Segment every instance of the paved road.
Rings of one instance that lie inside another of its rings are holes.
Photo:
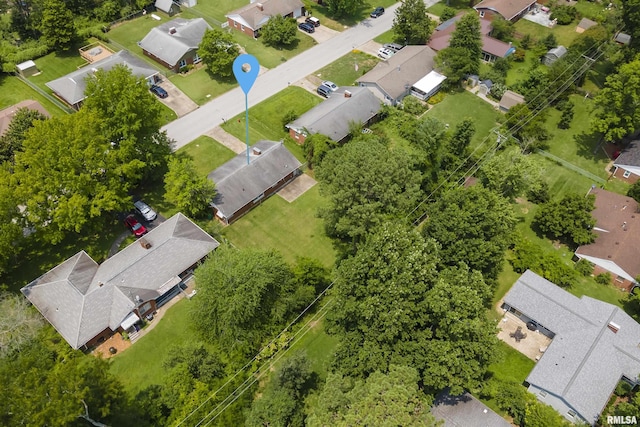
[[[260,76],[249,93],[249,107],[253,106],[286,88],[290,84],[331,63],[361,45],[383,33],[391,28],[396,9],[399,3],[386,9],[386,13],[379,18],[375,19],[368,18],[357,25],[326,41],[313,47]],[[223,119],[228,119],[244,111],[245,106],[244,93],[238,87],[203,105],[198,109],[166,125],[163,129],[167,131],[169,137],[176,141],[175,149],[178,149],[222,123]],[[428,8],[440,0],[424,0]]]

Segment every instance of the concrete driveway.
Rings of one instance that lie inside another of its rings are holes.
[[[310,34],[307,33],[299,29],[298,30],[311,37],[318,43],[321,43],[330,39],[341,33],[329,28],[323,25],[318,26],[320,27],[315,27],[315,32]],[[298,18],[297,22],[300,23],[305,22],[306,17],[302,17]]]
[[[166,90],[169,96],[163,99],[158,98],[161,102],[173,110],[178,117],[182,117],[198,108],[198,105],[188,97],[170,81],[167,77],[163,77],[162,82],[157,85]]]

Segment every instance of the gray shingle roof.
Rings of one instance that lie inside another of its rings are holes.
[[[154,6],[164,12],[168,14],[171,12],[171,9],[173,5],[173,0],[156,0]]]
[[[614,165],[619,166],[629,166],[640,167],[640,141],[636,140],[629,143],[628,145],[622,152],[614,161]]]
[[[377,114],[381,107],[380,100],[368,89],[364,87],[340,87],[329,98],[313,108],[291,123],[286,126],[302,133],[305,129],[311,134],[323,134],[335,141],[342,141],[349,133],[349,127],[351,122],[365,123]],[[351,92],[351,97],[345,97],[345,91]]]
[[[445,391],[437,396],[431,410],[436,420],[443,421],[442,427],[509,427],[512,425],[469,393],[465,393],[460,396],[451,396]]]
[[[182,18],[178,18],[162,24],[152,29],[139,43],[140,47],[170,65],[175,66],[181,58],[189,52],[197,49],[206,31],[212,27],[202,18],[188,20]],[[175,33],[170,34],[171,28],[175,28]]]
[[[368,83],[375,83],[391,97],[396,99],[407,92],[409,88],[427,74],[434,69],[435,64],[434,59],[436,52],[427,46],[415,46],[407,46],[392,56],[387,61],[382,61],[366,74],[357,79],[357,82]]]
[[[149,65],[144,61],[136,57],[126,50],[122,50],[108,57],[81,68],[58,79],[46,83],[47,86],[70,105],[74,105],[85,99],[86,79],[91,76],[99,69],[108,71],[120,64],[127,66],[131,70],[133,75],[137,77],[142,77],[146,79],[159,73],[157,70]]]
[[[182,214],[178,213],[146,234],[143,238],[152,246],[147,250],[136,241],[100,265],[93,261],[83,250],[24,287],[20,290],[74,349],[81,347],[108,327],[115,331],[125,317],[136,307],[136,295],[145,301],[159,297],[176,284],[176,277],[216,248],[220,244]]]
[[[209,174],[208,178],[216,184],[217,194],[212,204],[217,209],[227,218],[231,218],[237,211],[261,195],[279,181],[301,166],[300,162],[292,155],[282,143],[262,140],[252,146],[259,149],[263,152],[259,155],[251,154],[250,164],[247,164],[246,153],[241,153]]]
[[[233,11],[226,15],[228,17],[254,30],[258,30],[268,21],[270,17],[279,15],[286,16],[299,9],[305,6],[300,0],[265,0],[261,1],[252,2],[241,8]]]
[[[556,334],[550,345],[527,378],[527,382],[562,398],[584,418],[591,423],[595,422],[622,375],[635,381],[640,373],[640,325],[618,307],[586,296],[579,298],[567,292],[531,271],[527,271],[518,279],[503,301]],[[615,334],[608,326],[612,321],[621,328]]]

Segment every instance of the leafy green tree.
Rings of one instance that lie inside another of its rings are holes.
[[[590,213],[594,208],[595,196],[591,195],[585,197],[578,194],[568,194],[560,200],[552,201],[540,206],[534,217],[534,224],[544,233],[554,238],[563,240],[570,244],[578,246],[588,244],[594,242],[596,236],[592,229],[596,222]]]
[[[411,158],[401,150],[392,151],[372,138],[371,140],[355,140],[329,152],[325,157],[320,166],[316,167],[316,175],[321,183],[321,191],[329,197],[329,207],[321,212],[329,235],[343,239],[349,239],[355,242],[363,239],[365,235],[376,228],[387,218],[398,218],[407,213],[416,203],[420,196],[420,174],[414,170]]]
[[[31,307],[29,302],[21,295],[11,294],[7,292],[1,292],[0,295],[0,328],[0,358],[8,356],[19,350],[19,349],[35,340],[44,325],[42,316],[35,310]]]
[[[640,58],[620,66],[617,73],[610,75],[606,78],[605,87],[599,91],[594,101],[595,111],[591,123],[592,130],[603,134],[606,141],[616,141],[635,131],[640,125]]]
[[[512,41],[515,33],[515,28],[512,22],[508,21],[501,17],[496,17],[491,22],[492,31],[491,32],[492,37],[507,42]]]
[[[440,22],[444,22],[452,18],[456,15],[457,11],[453,8],[448,6],[445,6],[442,11],[440,15]]]
[[[473,13],[466,13],[457,23],[455,29],[451,36],[449,47],[440,51],[436,58],[436,62],[452,82],[457,83],[461,81],[465,75],[474,74],[478,74],[480,66],[482,51],[482,43],[480,31],[480,22],[477,14]]]
[[[242,251],[221,246],[196,272],[198,283],[198,298],[194,299],[194,308],[192,312],[192,318],[195,326],[202,336],[210,340],[216,340],[224,347],[246,354],[254,352],[280,318],[276,315],[277,303],[283,291],[292,282],[293,274],[281,256],[277,253],[247,249]]]
[[[232,75],[232,66],[235,59],[240,53],[239,48],[231,34],[223,31],[220,29],[216,28],[211,30],[206,31],[198,48],[198,55],[202,58],[202,62],[206,65],[209,71],[214,75],[222,77],[228,77]]]
[[[188,216],[197,217],[201,215],[208,209],[216,194],[215,184],[205,176],[199,176],[192,159],[188,158],[184,158],[172,157],[169,161],[168,170],[165,176],[165,198],[176,206],[177,208]]]
[[[435,25],[428,15],[424,1],[420,0],[402,0],[400,6],[396,9],[392,29],[395,40],[401,43],[412,45],[417,44],[425,44],[429,39]]]
[[[462,157],[466,155],[470,143],[476,131],[474,119],[467,117],[457,124],[453,134],[449,142],[449,150],[454,156]]]
[[[364,0],[326,0],[327,8],[330,14],[336,17],[343,17],[352,16],[356,14],[361,8],[365,6]]]
[[[546,427],[550,426],[563,427],[569,427],[574,425],[565,419],[552,407],[536,400],[531,400],[526,407],[525,424],[526,427]]]
[[[434,238],[441,246],[440,256],[443,264],[450,266],[455,266],[464,261],[471,269],[481,271],[486,278],[495,279],[501,270],[506,249],[510,245],[517,220],[512,207],[505,198],[479,185],[466,188],[458,188],[445,193],[430,207],[428,219],[423,229],[424,236]]]
[[[38,120],[45,120],[48,118],[38,111],[27,108],[21,108],[16,111],[14,116],[6,131],[0,138],[0,162],[7,161],[13,163],[14,159],[14,153],[22,150],[22,144],[25,138],[27,131],[32,127],[34,122]]]
[[[511,148],[496,154],[482,165],[480,169],[482,183],[488,188],[499,193],[508,198],[517,197],[527,192],[530,188],[540,185],[542,170],[540,164],[532,157],[522,154],[519,149]]]
[[[271,46],[288,46],[298,41],[298,36],[297,23],[295,19],[277,14],[277,15],[271,17],[261,29],[260,36],[264,44]]]
[[[636,201],[640,203],[640,181],[638,181],[635,183],[628,189],[627,194],[628,196],[633,198]]]
[[[18,207],[19,203],[16,191],[17,184],[15,180],[15,176],[4,166],[0,164],[0,277],[15,263],[17,255],[22,251],[21,239],[23,238],[23,232],[20,219],[21,215]]]
[[[307,161],[310,168],[314,168],[321,163],[327,153],[339,145],[327,136],[320,134],[313,134],[307,137],[306,137],[303,145],[303,149]]]
[[[280,426],[284,427],[289,426],[296,411],[297,405],[296,399],[291,390],[284,388],[274,387],[267,390],[259,397],[254,400],[252,404],[251,409],[248,413],[245,425],[249,427]]]
[[[348,379],[338,374],[329,374],[324,387],[318,399],[318,403],[311,408],[311,413],[306,421],[306,425],[313,427],[332,425],[338,427],[344,427],[358,425],[398,425],[410,427],[433,427],[439,425],[430,413],[429,409],[430,405],[418,388],[419,375],[414,368],[404,366],[392,365],[387,374],[377,371],[371,374],[364,382],[360,381],[352,385]]]
[[[546,118],[546,113],[544,110],[535,114],[531,111],[527,104],[519,104],[514,106],[507,112],[506,117],[505,128],[517,138],[523,152],[531,152],[537,149],[543,149],[547,148],[547,142],[550,137],[548,132],[544,126]]]
[[[74,41],[76,34],[74,22],[74,15],[67,7],[64,1],[60,0],[43,0],[42,7],[42,15],[40,23],[40,29],[43,35],[44,40],[53,48],[57,50],[66,50],[70,48]]]
[[[513,256],[510,260],[514,270],[520,274],[529,269],[533,271],[548,280],[559,286],[567,288],[571,287],[578,278],[575,270],[556,252],[545,252],[536,244],[526,239],[519,238],[513,248]]]
[[[316,294],[319,294],[327,288],[331,281],[329,272],[318,260],[305,257],[297,259],[296,263],[293,269],[295,279],[298,283],[298,286],[312,286],[314,289]]]
[[[571,24],[576,17],[578,13],[577,9],[575,7],[568,5],[558,5],[553,7],[551,12],[550,19],[556,19],[559,25],[566,25]]]
[[[622,19],[625,25],[625,32],[629,33],[631,37],[630,46],[637,51],[640,46],[640,0],[622,0]]]
[[[202,381],[209,384],[214,379],[223,377],[225,366],[217,354],[211,352],[205,348],[203,344],[198,344],[190,343],[186,345],[171,347],[167,356],[163,362],[163,367],[169,370],[174,368],[179,365],[183,366],[191,377]]]
[[[540,40],[539,44],[543,45],[546,50],[549,50],[556,47],[558,44],[557,40],[554,34],[550,32],[547,36]]]

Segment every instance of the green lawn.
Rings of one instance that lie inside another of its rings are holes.
[[[231,33],[238,44],[248,53],[253,55],[257,58],[260,65],[269,69],[274,68],[282,63],[304,51],[310,48],[316,44],[315,40],[301,31],[298,31],[298,35],[299,41],[294,45],[288,48],[275,48],[267,46],[259,39],[255,39],[239,31],[232,30]]]
[[[159,10],[153,13],[162,18],[160,21],[154,19],[148,14],[132,20],[121,23],[111,28],[106,37],[120,45],[114,50],[119,50],[125,48],[142,59],[152,64],[160,70],[160,65],[143,55],[142,50],[137,43],[143,39],[149,32],[153,28],[172,19],[167,15]]]
[[[250,108],[249,113],[249,129],[250,143],[253,144],[259,140],[265,139],[276,141],[280,140],[287,135],[284,127],[283,120],[284,116],[290,111],[295,112],[298,116],[304,113],[322,101],[322,99],[297,86],[291,86],[271,97],[257,105]],[[245,114],[241,113],[226,122],[221,128],[243,141],[245,140]]]
[[[323,206],[325,202],[316,185],[306,192],[292,203],[286,201],[278,195],[273,195],[260,205],[254,208],[240,219],[224,229],[223,234],[236,246],[240,248],[251,247],[263,249],[277,249],[288,261],[293,263],[298,256],[314,258],[320,261],[327,267],[332,267],[335,261],[336,253],[331,240],[325,234],[323,221],[316,215],[319,208]]]
[[[525,60],[521,62],[511,61],[509,70],[508,70],[505,82],[508,87],[511,87],[519,81],[526,79],[528,73],[531,68],[531,65],[534,60],[534,53],[530,50],[525,51]],[[544,67],[541,63],[538,67]]]
[[[382,44],[395,42],[395,34],[392,29],[387,31],[374,38],[374,41]]]
[[[295,344],[291,348],[289,353],[294,353],[299,350],[304,350],[311,364],[312,370],[318,375],[320,383],[324,382],[330,367],[333,353],[338,343],[339,339],[334,335],[328,335],[324,329],[324,320],[320,320]],[[306,321],[305,319],[299,323],[304,325]]]
[[[0,92],[2,95],[0,98],[0,109],[3,109],[25,100],[32,99],[37,101],[53,116],[59,116],[65,114],[67,114],[49,100],[16,77],[5,74],[0,74]]]
[[[229,160],[235,157],[235,153],[214,139],[207,136],[201,136],[178,150],[177,155],[186,155],[192,159],[199,174],[205,176]]]
[[[568,25],[558,25],[552,29],[524,19],[521,19],[515,23],[516,35],[519,39],[525,34],[529,34],[534,40],[538,40],[542,39],[551,33],[553,33],[559,45],[569,47],[571,43],[579,34],[575,32],[575,28],[578,22],[577,20]]]
[[[87,64],[87,63],[79,54],[77,50],[72,49],[65,53],[51,53],[40,58],[34,60],[40,72],[40,75],[29,77],[29,81],[35,84],[47,93],[51,94],[53,92],[44,84],[64,76]]]
[[[229,12],[249,4],[249,0],[199,0],[193,8],[195,10],[203,15],[208,16],[220,22],[226,22],[225,14]],[[183,8],[183,12],[189,10],[188,8]]]
[[[469,1],[465,0],[449,0],[449,7],[453,8],[457,10],[467,10],[471,11],[473,9],[469,7]],[[427,9],[428,13],[435,14],[433,15],[441,16],[442,13],[447,5],[447,1],[440,1]]]
[[[170,81],[191,99],[199,105],[202,105],[235,87],[237,83],[233,77],[225,79],[215,78],[203,67],[192,71],[187,74],[174,74],[169,77]]]
[[[364,52],[350,52],[327,66],[313,73],[313,75],[323,80],[331,80],[339,86],[346,86],[355,85],[357,79],[369,71],[379,63],[378,59]],[[358,70],[354,69],[356,64],[358,65]]]
[[[492,375],[496,379],[521,383],[525,380],[536,363],[504,342],[500,341],[499,346],[500,351],[503,355],[503,360],[489,366],[488,370]]]

